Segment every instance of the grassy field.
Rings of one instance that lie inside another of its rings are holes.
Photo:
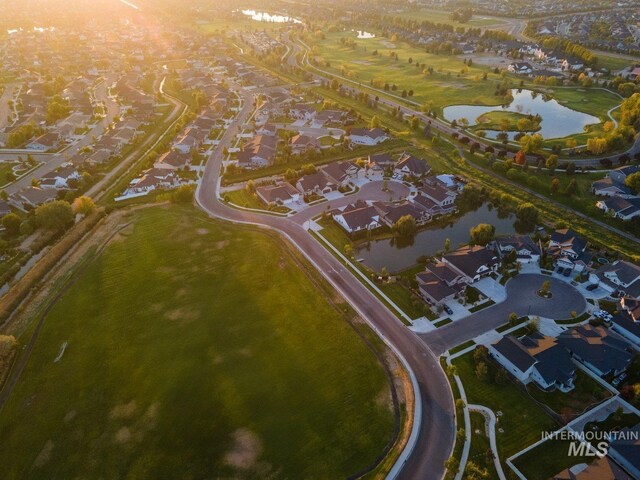
[[[417,21],[424,21],[424,20],[436,23],[450,24],[456,27],[474,28],[490,26],[500,26],[507,23],[503,20],[495,18],[490,18],[480,15],[475,15],[467,22],[459,22],[451,20],[451,12],[429,9],[419,9],[400,13],[395,13],[389,16],[409,19]]]
[[[525,475],[528,480],[546,480],[567,468],[580,463],[590,463],[595,457],[568,455],[571,441],[554,438],[548,440],[514,460],[515,466]],[[514,474],[512,478],[517,478]]]
[[[132,224],[117,235],[54,306],[46,320],[27,367],[0,415],[2,478],[36,478],[343,478],[373,463],[394,435],[394,420],[387,377],[377,358],[338,312],[349,309],[334,297],[334,309],[281,243],[265,233],[211,221],[190,207],[156,207],[131,213]]]
[[[555,430],[555,423],[551,418],[544,414],[541,408],[517,386],[509,381],[502,385],[498,385],[493,379],[498,367],[491,362],[487,362],[488,370],[488,379],[484,381],[479,380],[475,374],[475,365],[472,351],[452,361],[456,366],[467,396],[468,402],[486,406],[494,411],[498,417],[496,436],[500,457],[503,461],[520,450],[540,439],[541,431]]]
[[[536,85],[530,80],[511,75],[495,74],[491,68],[477,64],[470,66],[463,64],[464,58],[454,56],[430,54],[421,49],[400,41],[392,42],[385,36],[355,41],[355,47],[339,44],[341,38],[353,39],[355,32],[336,32],[327,34],[324,39],[313,39],[313,53],[320,68],[367,85],[372,81],[397,86],[397,90],[388,92],[398,95],[404,90],[414,90],[414,95],[410,99],[419,103],[429,102],[438,113],[446,105],[462,104],[501,105],[504,100],[502,96],[496,96],[496,85],[504,82],[512,88],[519,88],[522,81],[524,87],[549,95],[567,107],[598,116],[604,119],[607,111],[622,102],[618,96],[603,89],[571,87],[548,87]],[[432,67],[432,73],[424,73],[425,68]],[[398,58],[392,57],[391,53],[397,54]],[[485,73],[488,79],[483,79]]]

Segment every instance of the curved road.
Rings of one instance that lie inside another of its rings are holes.
[[[197,188],[195,197],[199,206],[211,216],[233,222],[257,225],[278,231],[292,242],[311,262],[328,281],[335,287],[366,321],[399,352],[416,378],[419,391],[415,392],[416,400],[420,402],[416,409],[421,409],[420,424],[413,427],[418,429],[417,440],[397,478],[436,480],[444,476],[444,462],[450,456],[455,434],[455,414],[452,395],[447,378],[440,366],[438,359],[424,342],[401,322],[347,269],[300,225],[291,219],[234,209],[221,202],[218,197],[223,147],[230,145],[240,126],[249,118],[253,107],[253,98],[260,90],[239,92],[244,100],[244,105],[233,124],[227,130],[206,164],[203,177]]]

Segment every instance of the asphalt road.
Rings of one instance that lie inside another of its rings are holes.
[[[344,267],[298,223],[291,219],[234,209],[221,202],[217,196],[224,147],[230,145],[238,130],[238,126],[244,124],[251,114],[254,95],[261,90],[241,92],[244,104],[235,121],[225,132],[219,144],[207,161],[203,177],[196,192],[196,201],[201,208],[213,217],[237,223],[247,223],[278,231],[296,246],[329,282],[333,285],[367,322],[400,353],[417,379],[418,391],[416,397],[421,403],[422,415],[416,444],[397,478],[436,480],[444,475],[444,461],[450,456],[455,434],[455,416],[452,394],[445,374],[441,368],[438,359],[421,339],[407,328],[357,279]]]
[[[519,316],[530,315],[558,319],[571,318],[571,312],[575,311],[579,316],[586,308],[586,303],[583,296],[571,285],[561,280],[544,275],[534,274],[521,274],[508,281],[506,285],[507,299],[503,302],[481,310],[469,316],[449,324],[436,330],[420,335],[423,340],[429,344],[434,354],[439,355],[452,348],[482,334],[494,329],[507,322],[510,313],[514,312]],[[546,299],[539,297],[536,293],[546,279],[551,282],[552,298]]]

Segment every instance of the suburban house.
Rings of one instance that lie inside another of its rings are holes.
[[[42,204],[50,202],[57,199],[57,191],[54,189],[43,189],[31,186],[17,192],[10,197],[10,203],[21,209],[32,209]]]
[[[277,132],[277,128],[275,125],[267,123],[256,129],[256,134],[260,135],[275,136]]]
[[[279,204],[288,205],[299,201],[300,194],[292,185],[287,182],[283,182],[275,185],[270,185],[257,187],[256,193],[267,205],[272,204]]]
[[[368,230],[372,230],[381,226],[380,215],[377,209],[364,201],[360,200],[335,211],[332,216],[335,222],[350,234]]]
[[[289,116],[296,119],[308,121],[313,119],[317,116],[317,111],[312,107],[308,105],[296,104],[290,108],[289,112]]]
[[[426,160],[418,158],[410,154],[403,153],[400,157],[394,169],[395,173],[402,175],[407,175],[415,177],[420,177],[427,176],[431,171],[431,167],[427,164]]]
[[[70,188],[69,180],[78,180],[82,177],[73,165],[68,165],[43,175],[40,181],[40,188],[47,189],[45,188],[62,189]]]
[[[548,252],[552,257],[556,266],[563,268],[569,268],[579,272],[583,271],[586,266],[591,262],[591,255],[587,249],[587,242],[570,228],[556,230],[551,236],[548,247]]]
[[[182,153],[189,153],[193,150],[198,148],[199,144],[198,140],[192,133],[190,128],[174,143],[173,148],[174,148]]]
[[[418,285],[419,292],[426,301],[434,306],[441,305],[454,297],[467,287],[467,277],[449,264],[439,261],[439,262],[427,264],[425,271],[417,274],[416,278]]]
[[[156,168],[174,170],[183,169],[187,167],[191,160],[191,155],[183,153],[178,150],[170,150],[159,157],[154,164],[155,169]]]
[[[302,134],[297,134],[290,139],[291,150],[293,154],[298,154],[305,153],[310,150],[318,151],[320,148],[320,142],[315,138]]]
[[[629,187],[628,187],[622,182],[614,181],[612,177],[608,176],[604,178],[593,182],[591,188],[592,194],[599,196],[606,196],[610,197],[617,196],[625,198],[632,197],[633,195]]]
[[[640,172],[640,166],[636,165],[626,165],[628,166],[623,166],[610,171],[608,175],[612,180],[618,184],[624,185],[625,181],[626,181],[627,177],[634,173]]]
[[[367,168],[372,169],[379,167],[382,171],[395,165],[395,161],[389,154],[385,153],[378,154],[368,155]]]
[[[620,196],[614,196],[596,202],[596,207],[611,215],[624,221],[630,220],[636,217],[640,216],[640,197],[632,198],[624,198]]]
[[[246,168],[262,167],[270,165],[275,161],[276,150],[278,142],[277,136],[257,135],[251,140],[237,156],[239,166]]]
[[[517,74],[531,74],[533,70],[532,66],[526,62],[513,62],[506,68],[509,72]]]
[[[301,177],[296,183],[296,187],[304,196],[313,194],[322,195],[332,192],[336,189],[336,185],[331,182],[321,171]]]
[[[626,339],[633,343],[636,347],[640,348],[640,302],[638,299],[630,297],[624,297],[620,299],[618,312],[613,316],[612,323],[612,328]]]
[[[141,176],[136,178],[131,181],[125,195],[132,194],[143,195],[157,189],[165,189],[179,186],[180,181],[173,171],[166,169],[152,168],[142,172]]]
[[[640,298],[640,266],[627,261],[618,260],[616,262],[601,266],[594,272],[590,274],[589,279],[591,283],[597,284],[611,294],[617,292],[636,298]]]
[[[340,187],[346,187],[353,179],[357,178],[360,168],[356,163],[349,161],[345,162],[339,162],[328,164],[321,169],[324,174],[333,182]]]
[[[561,66],[562,70],[566,71],[570,71],[579,70],[583,68],[584,68],[584,64],[581,60],[574,58],[566,58],[561,61]]]
[[[527,235],[511,235],[509,236],[502,236],[498,237],[494,240],[493,245],[501,257],[508,255],[515,250],[517,257],[517,261],[521,263],[536,263],[540,260],[541,251],[540,246]]]
[[[439,207],[442,209],[442,213],[448,213],[455,210],[455,201],[457,197],[457,193],[445,187],[439,182],[425,183],[420,189],[420,193],[435,203]]]
[[[579,361],[599,376],[603,377],[609,375],[616,376],[626,370],[630,364],[633,357],[633,350],[630,344],[621,338],[613,335],[604,327],[596,327],[586,324],[574,327],[561,333],[558,337],[558,343],[563,347],[568,350],[572,357]]]
[[[521,383],[526,384],[533,382],[546,391],[558,389],[563,392],[568,392],[574,388],[574,381],[576,374],[576,367],[567,351],[557,343],[556,338],[535,333],[519,339],[511,335],[505,336],[488,347],[493,358]]]
[[[618,437],[610,443],[607,454],[634,478],[640,478],[640,456],[638,452],[640,448],[640,424],[637,424],[633,427],[623,429]]]
[[[368,145],[370,146],[379,144],[383,142],[389,138],[385,132],[379,128],[368,129],[362,128],[353,128],[349,134],[349,138],[352,143],[362,145]]]
[[[42,135],[38,137],[26,145],[26,148],[30,150],[42,151],[46,151],[55,148],[59,143],[59,135],[53,132],[49,132]]]
[[[380,214],[383,223],[390,227],[392,227],[398,220],[404,216],[411,216],[415,221],[418,226],[426,224],[431,218],[427,212],[417,207],[413,204],[405,200],[397,203],[383,202],[374,202],[374,205]]]
[[[498,270],[499,262],[497,255],[489,249],[479,246],[465,246],[443,256],[442,261],[450,265],[455,269],[467,277],[469,283],[476,282],[482,277]]]

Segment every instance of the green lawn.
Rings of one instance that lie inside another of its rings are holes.
[[[468,461],[473,463],[482,469],[486,469],[489,473],[489,478],[493,479],[498,477],[493,460],[493,456],[491,451],[489,439],[486,433],[485,422],[485,418],[480,412],[470,412],[471,428],[471,442]]]
[[[552,438],[543,443],[514,460],[514,465],[526,476],[528,480],[547,480],[554,475],[574,465],[581,463],[590,463],[595,457],[568,455],[571,441],[565,440],[558,438]]]
[[[558,414],[570,421],[580,415],[591,406],[611,396],[611,393],[605,389],[598,383],[588,375],[578,369],[575,381],[575,387],[572,391],[565,393],[560,391],[546,392],[540,390],[535,384],[530,384],[527,389],[531,396],[542,403],[546,405]]]
[[[50,311],[25,371],[0,415],[0,458],[4,479],[30,478],[344,478],[373,463],[393,437],[394,423],[387,378],[374,353],[369,350],[337,310],[332,307],[278,239],[255,230],[211,221],[190,207],[155,207],[131,213],[132,226],[120,233],[90,265]],[[69,343],[60,361],[53,363],[64,341]]]
[[[259,197],[254,193],[250,193],[244,188],[239,189],[231,191],[224,192],[224,198],[228,201],[232,203],[237,206],[249,208],[260,209],[265,209],[266,207]]]
[[[488,378],[484,381],[479,380],[475,373],[475,365],[472,351],[452,361],[460,376],[469,402],[486,406],[494,411],[498,418],[496,437],[500,456],[503,461],[510,456],[538,440],[542,431],[552,430],[556,428],[555,422],[543,412],[541,408],[517,386],[508,380],[504,385],[498,385],[493,379],[498,367],[492,362],[487,362],[488,370]]]

